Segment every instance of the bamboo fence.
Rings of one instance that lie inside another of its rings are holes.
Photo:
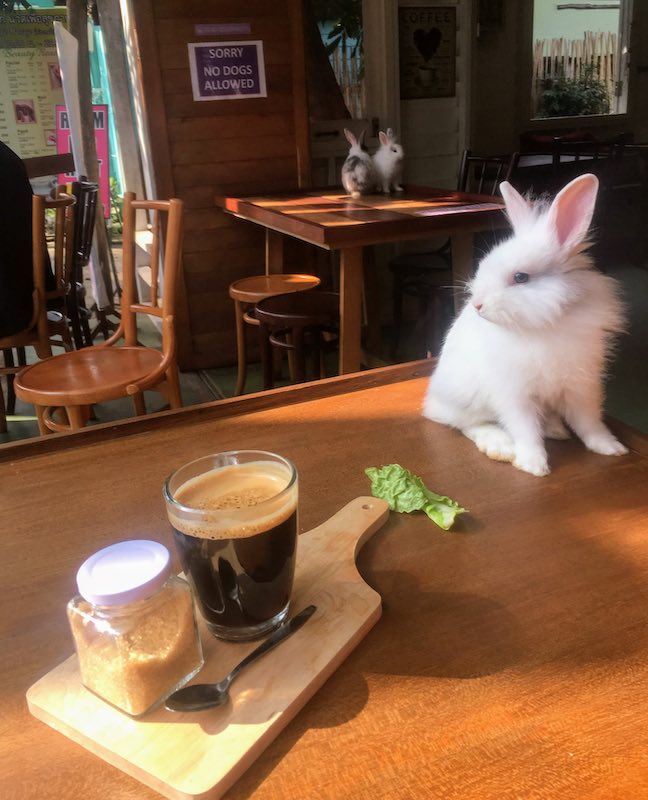
[[[535,40],[533,59],[533,73],[532,92],[533,108],[537,112],[544,80],[563,76],[568,79],[578,79],[583,73],[586,66],[593,67],[593,75],[603,81],[606,85],[610,102],[610,108],[614,108],[615,86],[615,72],[618,56],[618,38],[615,32],[597,32],[585,31],[582,39],[568,39],[564,38],[542,39]]]
[[[364,82],[361,78],[362,70],[362,57],[359,47],[353,55],[351,46],[346,44],[337,48],[329,57],[338,83],[342,92],[347,108],[353,119],[363,119],[365,115],[365,99]]]

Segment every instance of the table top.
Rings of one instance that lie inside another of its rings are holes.
[[[502,212],[504,204],[502,198],[417,186],[406,186],[402,193],[368,195],[353,199],[338,188],[302,190],[252,197],[217,197],[215,203],[234,215],[276,231],[290,235],[327,249],[336,249],[431,236],[436,232],[449,233],[503,227],[508,225]]]
[[[469,510],[447,534],[422,515],[394,515],[358,554],[362,577],[383,596],[383,617],[343,664],[227,794],[228,800],[330,799],[467,800],[648,798],[648,699],[648,437],[622,428],[616,432],[634,449],[628,456],[608,458],[590,453],[577,441],[549,442],[552,474],[539,479],[485,458],[462,434],[423,419],[420,410],[432,361],[368,372],[1,447],[3,534],[0,545],[2,583],[3,797],[14,799],[152,800],[159,796],[29,715],[24,696],[28,686],[73,652],[65,614],[77,567],[90,552],[117,540],[144,535],[172,545],[161,495],[162,480],[178,465],[208,452],[248,446],[279,451],[294,461],[300,473],[300,529],[309,530],[370,487],[363,468],[397,462],[421,476],[431,489],[454,498]]]

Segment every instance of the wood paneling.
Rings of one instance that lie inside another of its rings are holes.
[[[174,165],[174,176],[177,189],[193,187],[207,182],[214,186],[214,196],[218,193],[218,186],[222,185],[230,187],[229,191],[234,191],[231,187],[241,182],[259,181],[259,185],[264,181],[279,179],[288,175],[293,176],[293,185],[296,185],[296,157],[267,159],[257,160],[250,153],[251,159],[244,161],[238,161],[234,167],[228,160],[215,164],[198,163],[189,165]]]
[[[217,143],[230,138],[248,137],[252,131],[262,128],[268,136],[278,135],[287,136],[294,134],[294,122],[289,116],[270,114],[241,114],[237,116],[224,116],[201,118],[192,118],[170,119],[168,124],[169,138],[171,142],[201,142],[205,140],[211,140]]]
[[[308,129],[303,68],[303,42],[300,0],[245,0],[191,0],[181,3],[170,0],[144,0],[135,16],[142,68],[146,105],[154,111],[150,121],[154,168],[160,191],[180,197],[186,204],[183,267],[184,317],[179,335],[181,368],[189,369],[235,362],[235,343],[232,308],[227,289],[231,280],[264,271],[264,243],[262,231],[226,216],[213,205],[216,194],[252,194],[294,188],[302,182],[309,164]],[[263,41],[268,98],[199,102],[193,101],[187,43],[225,41],[233,39]],[[250,35],[197,37],[196,24],[250,22]]]

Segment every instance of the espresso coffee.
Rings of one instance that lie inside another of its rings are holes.
[[[269,461],[255,461],[210,469],[192,477],[175,489],[173,495],[175,504],[195,512],[190,515],[182,513],[182,509],[168,508],[177,549],[186,574],[194,590],[202,615],[213,633],[231,638],[249,638],[242,632],[260,629],[262,634],[269,620],[274,628],[286,613],[292,588],[295,563],[297,530],[297,487],[286,464]]]

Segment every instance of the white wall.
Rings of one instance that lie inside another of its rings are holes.
[[[584,10],[568,9],[558,10],[556,6],[564,4],[565,0],[534,0],[533,39],[567,38],[572,39],[581,39],[584,31],[617,33],[619,25],[619,10],[607,9],[591,9]],[[605,5],[610,4],[610,0],[605,0]],[[589,0],[591,4],[598,0]]]

